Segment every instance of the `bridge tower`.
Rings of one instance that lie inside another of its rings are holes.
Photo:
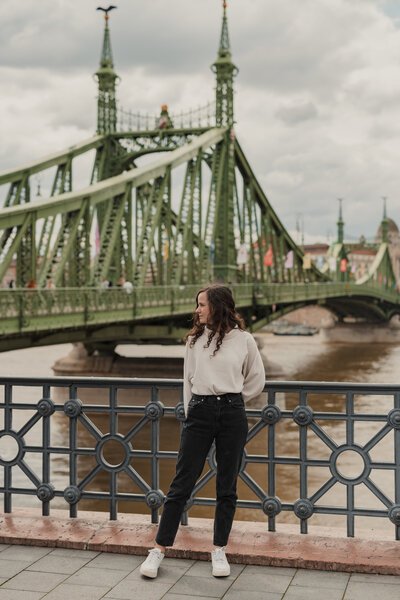
[[[387,217],[387,211],[386,202],[387,198],[383,196],[383,212],[382,225],[381,223],[382,229],[382,243],[386,243],[387,244],[389,240],[388,233],[389,221]]]
[[[339,216],[337,224],[337,243],[343,244],[344,236],[344,223],[342,215],[342,200],[343,199],[339,198]]]
[[[98,101],[97,124],[97,133],[104,134],[116,131],[117,121],[116,86],[116,81],[118,77],[114,70],[108,22],[109,18],[108,11],[105,11],[105,25],[103,42],[101,58],[99,70],[95,73],[98,83]]]
[[[219,164],[217,174],[219,181],[215,186],[216,195],[219,200],[215,217],[216,223],[214,245],[214,278],[224,281],[238,281],[238,271],[236,263],[236,252],[234,238],[234,199],[235,181],[234,132],[233,128],[234,122],[234,95],[233,80],[239,69],[232,63],[227,16],[227,2],[223,1],[223,15],[218,57],[211,67],[216,76],[216,127],[229,127],[225,141],[220,143],[216,151],[216,159]]]

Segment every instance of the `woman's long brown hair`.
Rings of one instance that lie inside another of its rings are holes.
[[[196,296],[196,309],[198,306],[198,298],[200,293],[206,292],[210,310],[209,322],[207,326],[210,330],[207,342],[204,347],[209,347],[214,337],[218,335],[216,342],[216,347],[212,356],[214,356],[221,346],[225,335],[232,329],[237,326],[240,330],[245,330],[245,325],[243,320],[236,311],[234,299],[231,290],[223,285],[215,284],[206,287],[198,292]],[[196,342],[204,332],[206,325],[200,323],[198,314],[195,312],[193,316],[194,326],[184,339],[185,343],[190,338],[190,347],[193,347]]]

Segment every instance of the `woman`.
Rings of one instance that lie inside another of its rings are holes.
[[[140,572],[147,577],[155,578],[167,546],[173,545],[183,510],[202,471],[211,445],[215,440],[217,469],[216,482],[216,505],[214,525],[214,549],[212,553],[212,574],[217,577],[230,575],[230,568],[225,555],[225,549],[231,529],[237,501],[236,486],[248,429],[244,403],[260,394],[265,384],[265,373],[262,360],[253,337],[245,329],[244,322],[235,310],[235,303],[230,289],[222,285],[212,285],[198,292],[194,317],[194,327],[186,337],[186,351],[184,363],[184,403],[186,419],[183,425],[175,477],[167,494],[154,548],[149,551],[149,557],[141,564]]]

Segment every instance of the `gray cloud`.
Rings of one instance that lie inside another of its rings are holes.
[[[337,196],[343,197],[346,231],[373,236],[381,217],[381,195],[388,196],[389,215],[400,223],[397,158],[400,146],[399,106],[400,94],[400,35],[396,21],[395,4],[385,0],[279,0],[230,0],[228,9],[233,59],[240,69],[236,82],[237,135],[266,193],[285,225],[294,230],[296,215],[302,213],[307,233],[323,238],[328,230],[336,231]],[[21,0],[9,4],[2,18],[3,34],[0,39],[1,119],[0,171],[72,144],[93,134],[96,126],[96,86],[91,77],[99,63],[103,32],[102,15],[95,10],[99,0]],[[154,112],[165,102],[174,110],[204,103],[213,97],[215,81],[209,67],[217,55],[222,10],[216,0],[119,0],[118,10],[111,12],[110,23],[115,70],[122,77],[117,93],[122,106]],[[76,173],[78,183],[88,182],[84,164]]]
[[[279,118],[284,122],[289,125],[294,125],[300,122],[315,118],[318,114],[317,108],[312,102],[308,101],[309,102],[303,102],[296,105],[290,105],[282,106],[277,110],[275,114]]]

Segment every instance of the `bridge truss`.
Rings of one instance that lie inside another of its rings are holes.
[[[385,238],[368,275],[355,284],[346,282],[346,274],[319,271],[314,265],[305,265],[303,253],[287,232],[260,186],[235,135],[233,124],[233,79],[237,71],[231,60],[225,5],[218,58],[213,66],[217,80],[216,102],[199,111],[179,116],[170,115],[165,105],[157,118],[116,111],[115,83],[107,16],[100,69],[96,74],[99,82],[98,131],[91,139],[20,168],[0,173],[0,185],[6,188],[4,204],[0,212],[0,282],[6,283],[8,270],[15,263],[17,289],[0,292],[0,330],[3,334],[5,347],[33,344],[47,340],[65,341],[92,329],[99,339],[109,339],[104,329],[112,323],[115,314],[104,309],[104,282],[111,282],[123,305],[130,313],[122,318],[127,328],[122,338],[137,338],[137,317],[148,325],[147,334],[142,330],[140,339],[152,339],[151,323],[165,326],[173,339],[187,326],[187,318],[193,309],[193,300],[181,315],[176,309],[178,295],[213,281],[220,281],[246,292],[240,297],[248,324],[256,328],[298,306],[318,302],[326,306],[341,318],[348,315],[385,320],[398,311],[398,298],[393,271]],[[73,167],[77,158],[90,153],[94,156],[89,186],[74,190]],[[48,198],[33,197],[32,191],[36,176],[53,171],[51,190]],[[157,310],[137,312],[143,294],[156,299]],[[342,238],[330,248],[330,254],[339,261],[346,254]],[[131,281],[134,291],[131,295],[115,287],[123,281]],[[337,276],[342,279],[339,286],[333,283]],[[67,305],[75,309],[59,310]]]

